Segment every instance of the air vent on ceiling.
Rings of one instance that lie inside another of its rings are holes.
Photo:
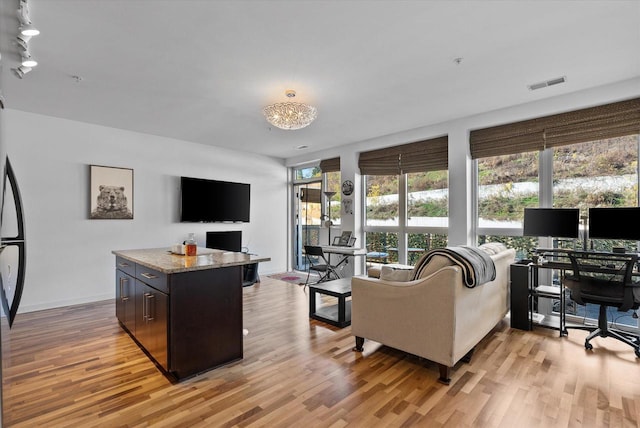
[[[566,81],[566,76],[556,78],[552,79],[546,81],[528,85],[529,90],[535,90],[563,83],[567,82]]]

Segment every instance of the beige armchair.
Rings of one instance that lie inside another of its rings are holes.
[[[470,288],[465,286],[461,267],[439,255],[429,262],[435,266],[423,270],[425,277],[407,282],[387,281],[383,279],[356,276],[352,280],[352,333],[356,338],[356,346],[353,350],[362,352],[365,338],[439,363],[441,382],[448,384],[450,380],[450,370],[460,360],[466,356],[470,357],[472,351],[479,341],[493,329],[509,310],[509,265],[514,262],[515,250],[503,248],[499,253],[491,255],[496,268],[495,280]]]

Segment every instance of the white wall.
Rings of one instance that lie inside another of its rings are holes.
[[[3,137],[17,178],[23,201],[26,226],[27,248],[26,282],[20,312],[113,298],[115,289],[114,258],[110,251],[117,249],[167,247],[186,238],[187,233],[195,231],[199,246],[205,246],[205,232],[212,230],[243,230],[243,243],[252,252],[271,257],[271,262],[260,264],[259,271],[261,275],[286,271],[287,245],[287,170],[279,160],[225,149],[11,110],[5,110]],[[188,176],[251,183],[251,223],[223,224],[179,223],[179,176]],[[89,164],[130,168],[134,169],[134,220],[89,220]]]
[[[618,83],[543,99],[538,99],[538,94],[531,92],[532,102],[433,125],[375,138],[346,146],[298,156],[286,160],[287,167],[306,163],[316,159],[332,158],[338,154],[349,161],[357,160],[359,152],[397,145],[441,136],[449,134],[449,245],[473,244],[475,239],[473,205],[473,170],[469,150],[469,132],[472,130],[600,105],[633,98],[640,96],[640,77]],[[556,89],[552,87],[544,89],[548,95]],[[358,239],[361,243],[363,237],[359,235]]]

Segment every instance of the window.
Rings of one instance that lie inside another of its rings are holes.
[[[427,245],[435,245],[446,241],[448,222],[448,135],[436,138],[360,153],[358,164],[365,181],[364,186],[366,190],[365,207],[365,225],[368,259],[406,263],[411,263],[422,253],[431,248]],[[385,242],[384,249],[381,242]]]
[[[629,207],[638,206],[638,164],[639,154],[638,147],[639,135],[627,136],[557,147],[553,149],[553,207],[561,207],[580,208],[582,217],[588,215],[588,207]],[[634,241],[593,240],[589,240],[588,247],[598,251],[612,251],[612,247],[625,247],[627,251],[638,252],[638,243]],[[599,306],[590,304],[582,306],[568,299],[566,313],[583,318],[598,319]],[[636,319],[632,318],[633,310],[624,313],[616,312],[615,316],[607,317],[619,325],[635,327],[639,324]]]
[[[518,258],[527,258],[538,245],[538,239],[522,236],[524,208],[539,207],[539,152],[521,153],[482,158],[477,160],[477,180],[478,184],[477,197],[478,214],[477,218],[478,244],[482,244],[486,242],[502,242],[508,247],[516,249]]]
[[[421,173],[411,173],[400,175],[365,175],[367,194],[365,205],[365,225],[368,261],[379,262],[414,264],[423,253],[433,248],[445,247],[447,243],[448,217],[448,171],[432,171]]]
[[[587,215],[589,207],[615,207],[638,206],[639,177],[638,173],[640,118],[640,98],[621,102],[474,131],[470,136],[471,153],[477,164],[477,221],[478,243],[489,241],[501,241],[518,250],[518,257],[527,257],[535,247],[583,248],[584,240],[555,240],[537,242],[521,235],[524,207],[581,208],[581,215]],[[586,244],[590,249],[611,251],[612,246],[622,246],[633,251],[639,251],[638,242],[605,242],[593,240]],[[567,300],[570,305],[566,312],[584,318],[597,319],[597,308],[579,307]],[[639,323],[628,313],[617,317],[615,323],[637,329]],[[559,285],[559,275],[555,273],[550,276],[550,284]],[[547,313],[559,310],[559,301],[554,301]]]
[[[368,175],[366,178],[366,199],[365,222],[366,226],[399,226],[399,176],[395,175]]]

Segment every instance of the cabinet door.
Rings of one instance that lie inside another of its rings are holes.
[[[134,280],[131,276],[120,270],[116,270],[116,315],[118,319],[122,324],[131,334],[135,335],[135,311]]]
[[[136,279],[136,338],[139,342],[146,350],[163,368],[168,369],[168,350],[167,339],[168,341],[167,328],[168,296],[165,294],[145,284]]]

